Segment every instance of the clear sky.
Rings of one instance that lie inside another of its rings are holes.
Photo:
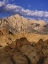
[[[0,0],[0,18],[7,17],[14,14],[18,14],[27,18],[35,19],[40,20],[41,19],[47,21],[48,21],[48,0]]]
[[[15,0],[11,2],[10,0],[10,3],[15,3],[15,4],[20,6],[26,9],[35,10],[39,10],[40,12],[40,10],[44,11],[48,11],[48,0]]]

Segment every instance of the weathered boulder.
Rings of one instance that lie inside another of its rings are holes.
[[[13,64],[13,62],[11,58],[8,53],[3,53],[1,54],[0,55],[0,64]]]
[[[48,49],[48,40],[46,40],[45,42],[44,40],[44,45],[43,45],[45,49]]]
[[[16,47],[19,48],[22,46],[27,45],[29,45],[30,44],[28,40],[24,37],[21,38],[16,40]]]
[[[41,50],[45,58],[46,57],[48,56],[48,49],[43,49]]]
[[[45,57],[43,64],[48,64],[48,56],[46,59]]]
[[[15,51],[16,52],[12,52],[11,56],[15,63],[16,64],[28,64],[28,62],[27,58],[23,55],[22,54],[22,53]]]
[[[36,45],[37,46],[35,46],[37,50],[38,48],[38,51],[40,51],[44,48],[43,47],[44,42],[41,38]]]
[[[31,62],[31,64],[36,64],[38,62],[42,55],[40,55],[40,53],[36,50],[38,49],[36,49],[30,45],[25,45],[21,47],[20,46],[20,51],[25,55],[27,55]]]

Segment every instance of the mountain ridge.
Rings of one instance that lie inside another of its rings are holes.
[[[48,23],[42,20],[37,21],[35,20],[29,20],[17,14],[16,14],[14,15],[13,15],[9,17],[1,19],[0,20],[0,29],[5,28],[12,32],[13,33],[18,33],[16,32],[21,33],[19,32],[25,33],[23,32],[31,33],[35,33],[44,34],[48,34]]]

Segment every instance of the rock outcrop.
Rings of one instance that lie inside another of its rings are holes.
[[[39,43],[36,43],[32,44],[34,43],[30,44],[30,43],[25,37],[21,37],[23,38],[18,39],[13,42],[9,44],[4,47],[1,47],[0,45],[0,64],[48,64],[48,40],[44,41],[41,39],[37,42]],[[39,47],[39,45],[40,45],[40,46]]]

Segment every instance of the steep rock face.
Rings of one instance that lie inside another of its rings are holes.
[[[48,57],[46,58],[45,59],[43,63],[44,64],[48,64]]]
[[[24,56],[19,52],[15,52],[17,51],[13,52],[12,53],[11,57],[12,57],[15,63],[16,64],[28,64],[28,61],[26,57]]]
[[[28,42],[26,38],[21,38],[16,41],[16,46],[17,46],[17,48],[23,55],[26,55],[30,59],[31,64],[39,64],[39,63],[42,64],[44,62],[46,63],[46,60],[45,59],[46,57],[48,57],[48,49],[47,48],[44,48],[44,41],[41,39],[38,42],[34,47],[34,44],[31,45],[30,44],[27,44],[27,42]],[[38,47],[38,45],[40,45],[40,47]],[[36,48],[36,45],[37,45],[37,48]],[[26,42],[26,45],[25,42]],[[48,45],[47,43],[46,44]],[[39,48],[39,51],[38,48]],[[48,42],[48,41],[47,41]],[[21,43],[20,43],[21,42]]]
[[[20,46],[20,50],[23,54],[27,55],[31,62],[31,64],[37,64],[37,62],[38,62],[40,57],[39,56],[36,49],[30,45],[25,45],[21,47]]]
[[[32,33],[32,32],[36,33],[47,34],[48,32],[48,23],[44,22],[46,21],[40,20],[39,21],[33,20],[27,20],[27,19],[23,17],[18,15],[18,14],[14,15],[13,15],[7,18],[4,18],[0,20],[0,29],[4,28],[5,27],[6,28],[13,33],[20,32],[24,32],[22,33],[27,32],[27,33],[30,32]]]
[[[27,59],[22,53],[17,51],[16,49],[12,49],[7,51],[7,50],[6,48],[6,52],[5,49],[1,51],[3,52],[0,53],[0,64],[28,64],[28,60]],[[9,47],[5,47],[7,48]]]
[[[5,53],[1,53],[3,54],[0,54],[0,64],[13,64],[13,63],[9,55],[10,54]]]
[[[30,44],[30,43],[25,37],[21,37],[23,38],[18,39],[11,43],[2,48],[0,45],[0,64],[48,64],[48,40],[44,41],[41,39],[37,42],[39,43],[36,43],[32,44],[34,43]],[[40,44],[40,48],[39,46]],[[44,44],[45,44],[45,45],[44,46]],[[37,46],[36,47],[36,45],[37,45]],[[47,46],[47,47],[46,48],[46,46]],[[39,49],[38,50],[38,48],[39,48]]]
[[[28,20],[22,17],[17,14],[18,15],[14,15],[7,18],[2,19],[1,22],[2,22],[0,27],[4,27],[8,28],[11,32],[28,32],[29,30],[30,25],[29,27],[30,24],[27,22]]]
[[[48,45],[47,44],[48,44],[48,40],[47,39],[48,39],[48,35],[40,35],[40,34],[34,34],[34,33],[16,33],[16,34],[14,34],[6,29],[4,28],[4,29],[0,30],[0,46],[5,47],[6,45],[10,45],[11,44],[11,47],[13,47],[14,48],[15,47],[15,42],[16,42],[16,40],[18,40],[19,38],[23,37],[20,42],[20,44],[17,43],[18,46],[21,44],[22,46],[23,42],[21,43],[21,41],[23,41],[23,38],[25,39],[25,41],[24,41],[24,46],[25,44],[29,44],[29,43],[32,44],[32,43],[37,43],[40,39],[43,39],[44,41],[47,40],[46,42],[46,44],[44,43],[44,46],[45,48],[48,48]],[[38,44],[38,45],[36,45],[36,46],[38,49],[41,49],[41,43]],[[26,37],[28,41],[26,41],[26,39],[24,37]],[[12,43],[14,42],[14,44],[11,44]],[[40,48],[38,48],[39,46]],[[28,42],[29,41],[29,43]],[[14,41],[15,41],[15,42]],[[31,43],[30,42],[31,42]]]

